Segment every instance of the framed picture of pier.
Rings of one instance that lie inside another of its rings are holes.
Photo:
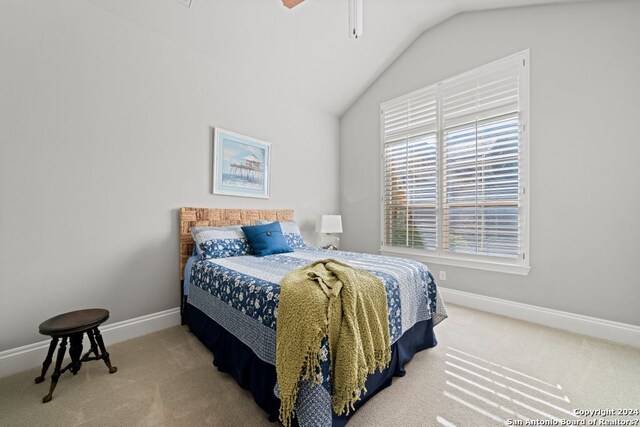
[[[214,132],[213,179],[213,194],[262,198],[269,198],[270,190],[270,153],[271,147],[270,143],[215,127]]]

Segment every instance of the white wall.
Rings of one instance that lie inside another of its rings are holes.
[[[311,238],[316,214],[338,211],[338,119],[330,114],[305,106],[271,88],[265,87],[226,66],[81,0],[1,0],[0,11],[0,351],[45,339],[36,332],[40,322],[53,315],[78,308],[105,307],[111,311],[111,323],[179,306],[177,209],[182,206],[220,207],[293,208],[306,236]],[[272,142],[272,194],[269,200],[215,196],[211,194],[212,126],[218,126]],[[324,174],[311,173],[310,166],[321,164]]]
[[[451,288],[640,326],[640,189],[640,144],[638,125],[640,114],[640,24],[640,1],[604,1],[600,2],[499,10],[460,15],[422,34],[341,118],[341,168],[340,199],[345,231],[342,242],[344,249],[376,253],[379,249],[380,159],[379,112],[380,103],[526,48],[531,49],[531,272],[527,277],[430,264],[431,271],[447,270],[447,281],[439,284]]]

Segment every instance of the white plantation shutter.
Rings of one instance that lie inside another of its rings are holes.
[[[524,145],[523,140],[527,116],[528,90],[525,79],[527,52],[522,52],[389,102],[382,104],[382,134],[384,149],[383,245],[428,250],[438,256],[460,256],[499,257],[505,262],[524,265],[526,242]]]
[[[523,72],[523,59],[519,57],[510,57],[502,61],[498,61],[470,72],[447,80],[441,84],[442,108],[442,114],[445,128],[484,118],[497,116],[519,110],[519,90]]]
[[[520,93],[524,75],[524,57],[514,56],[493,63],[476,70],[448,80],[441,85],[443,166],[442,180],[443,188],[442,209],[443,235],[442,250],[448,252],[519,258],[522,254],[520,212],[522,205],[520,175]]]
[[[382,120],[384,147],[384,244],[393,246],[435,250],[436,246],[436,202],[437,190],[436,171],[437,127],[436,106],[437,102],[435,89],[416,91],[408,97],[399,101],[385,104],[382,109]]]
[[[520,257],[520,231],[519,210],[521,205],[519,179],[519,144],[518,117],[515,113],[444,130],[443,193],[443,226],[446,231],[443,235],[443,251],[511,257]]]

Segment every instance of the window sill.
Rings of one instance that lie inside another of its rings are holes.
[[[528,275],[531,269],[528,265],[515,264],[485,260],[472,259],[450,256],[432,255],[428,255],[421,251],[384,246],[380,250],[380,254],[391,256],[400,256],[422,262],[428,265],[433,264],[444,265],[482,270],[519,275]]]

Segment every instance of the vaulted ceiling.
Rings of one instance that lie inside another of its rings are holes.
[[[357,98],[421,33],[459,13],[470,11],[551,3],[572,2],[581,0],[364,0],[363,25],[364,35],[358,40],[348,38],[348,0],[307,0],[291,10],[283,7],[281,0],[192,0],[190,9],[183,5],[184,0],[86,0],[100,7],[209,57],[214,61],[248,78],[277,89],[299,102],[311,105],[340,116]]]

